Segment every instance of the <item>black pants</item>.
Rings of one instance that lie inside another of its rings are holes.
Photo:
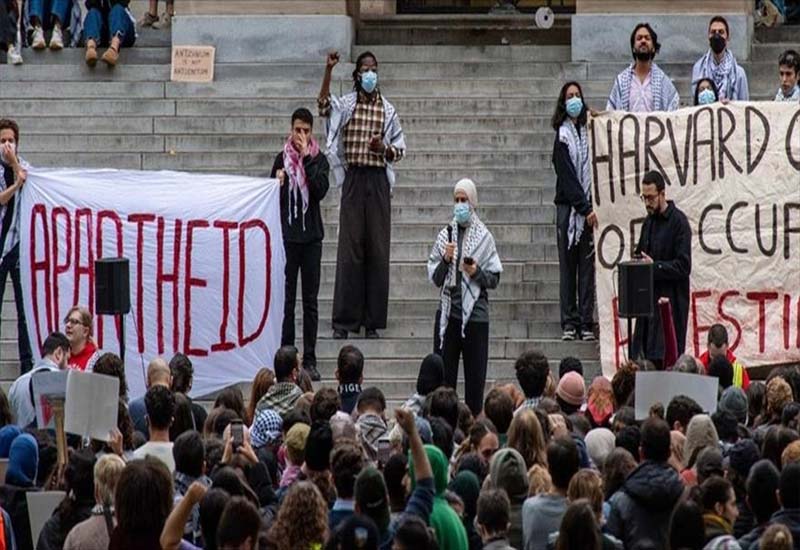
[[[565,205],[557,204],[557,243],[559,260],[560,284],[560,317],[562,330],[570,329],[591,331],[594,324],[593,318],[594,296],[594,279],[595,273],[592,232],[589,227],[585,227],[577,244],[569,249],[568,231],[571,207]]]
[[[332,316],[332,325],[334,329],[358,332],[362,326],[368,329],[382,329],[386,327],[388,307],[391,222],[390,188],[384,168],[353,167],[348,169],[343,187],[341,200],[335,288]]]
[[[32,367],[32,353],[28,336],[21,284],[19,260],[19,244],[12,249],[0,263],[0,304],[2,304],[7,278],[10,274],[14,293],[17,318],[18,342],[18,348],[20,363],[20,374],[28,372]]]
[[[16,24],[8,8],[6,0],[0,0],[0,47],[5,51],[9,44],[15,44],[16,40]]]
[[[463,359],[464,367],[464,380],[465,386],[464,401],[476,417],[482,409],[487,370],[489,350],[489,323],[482,323],[468,322],[465,328],[463,338],[461,334],[461,320],[450,318],[446,327],[443,344],[439,341],[440,325],[440,312],[437,312],[434,333],[434,353],[438,354],[443,358],[445,384],[456,389],[459,367],[459,358]]]
[[[301,290],[303,309],[303,366],[316,365],[315,347],[317,338],[318,326],[318,296],[320,284],[321,270],[322,242],[303,243],[284,243],[286,254],[285,279],[285,297],[284,318],[282,330],[282,345],[295,345],[295,308],[298,274],[301,275]]]

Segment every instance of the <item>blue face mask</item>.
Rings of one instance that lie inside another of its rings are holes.
[[[714,93],[711,89],[705,89],[698,94],[698,105],[707,105],[716,102],[716,97]]]
[[[454,211],[454,217],[457,223],[464,224],[469,221],[471,211],[469,203],[464,202],[454,203],[453,213]]]
[[[370,94],[376,89],[378,80],[378,76],[375,71],[369,70],[361,74],[361,87],[366,93]]]
[[[577,118],[581,113],[583,109],[583,100],[579,97],[572,97],[566,101],[566,111],[569,116],[573,118]]]

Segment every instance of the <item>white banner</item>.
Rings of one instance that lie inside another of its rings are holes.
[[[203,395],[241,381],[251,381],[260,367],[271,367],[273,354],[279,348],[283,313],[285,260],[280,223],[279,186],[276,180],[185,173],[102,170],[31,170],[22,193],[20,212],[20,261],[29,335],[35,355],[51,330],[64,331],[63,319],[69,308],[78,303],[94,311],[94,259],[125,256],[130,262],[131,313],[126,316],[126,376],[132,398],[144,393],[144,370],[150,360],[161,355],[168,361],[176,351],[187,354],[195,367],[192,395]],[[94,339],[101,349],[118,353],[118,331],[113,316],[95,316]]]
[[[800,108],[797,103],[722,103],[666,113],[605,113],[590,120],[588,130],[590,140],[593,201],[600,225],[595,231],[597,296],[601,331],[601,357],[604,374],[611,377],[627,356],[627,322],[618,318],[616,294],[616,265],[631,258],[647,211],[640,199],[640,181],[647,170],[660,170],[667,182],[666,196],[687,215],[692,233],[692,265],[686,351],[697,357],[706,350],[707,331],[714,322],[727,326],[732,350],[747,367],[800,360]]]

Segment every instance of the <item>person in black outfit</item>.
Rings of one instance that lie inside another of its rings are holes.
[[[689,302],[691,263],[691,230],[686,215],[675,206],[674,202],[666,200],[665,183],[663,176],[658,171],[650,171],[644,176],[641,188],[641,196],[648,214],[642,227],[640,238],[634,254],[644,261],[653,263],[653,278],[654,282],[653,305],[654,316],[637,319],[631,347],[631,358],[645,358],[660,366],[663,362],[665,348],[662,325],[657,305],[660,298],[668,298],[672,306],[679,355],[684,353],[687,329]]]
[[[17,197],[27,178],[27,173],[18,156],[19,128],[16,122],[3,118],[0,122],[0,259],[0,303],[2,303],[7,277],[11,276],[15,299],[17,317],[18,347],[20,363],[20,375],[32,369],[33,357],[28,336],[21,283],[19,260],[19,234],[15,225]]]
[[[301,272],[303,312],[303,366],[314,382],[321,379],[317,369],[315,350],[318,328],[318,306],[317,302],[321,273],[322,244],[324,231],[320,210],[320,202],[325,196],[329,188],[329,164],[312,134],[314,118],[308,109],[300,108],[293,113],[291,118],[292,130],[282,152],[276,156],[271,175],[278,178],[281,186],[280,197],[283,238],[286,255],[284,320],[282,330],[282,346],[295,344],[295,319],[294,314],[298,272]]]
[[[587,110],[580,85],[576,82],[568,82],[562,87],[552,121],[552,126],[556,133],[552,161],[557,177],[555,202],[556,206],[557,240],[560,274],[560,315],[563,340],[574,340],[578,337],[584,340],[595,340],[593,328],[594,286],[594,249],[592,228],[597,225],[597,215],[592,209],[591,180],[589,169],[588,139],[586,130]]]

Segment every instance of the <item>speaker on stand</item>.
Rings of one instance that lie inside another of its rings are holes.
[[[124,366],[125,356],[125,315],[130,312],[130,293],[129,262],[128,258],[103,258],[95,261],[95,313],[99,315],[113,315],[119,323],[120,328],[119,335],[119,342],[120,356]]]
[[[633,319],[651,317],[654,313],[653,263],[635,259],[627,262],[621,262],[618,266],[618,305],[619,317],[627,319],[628,337],[628,358],[631,359],[631,345],[633,338]]]

